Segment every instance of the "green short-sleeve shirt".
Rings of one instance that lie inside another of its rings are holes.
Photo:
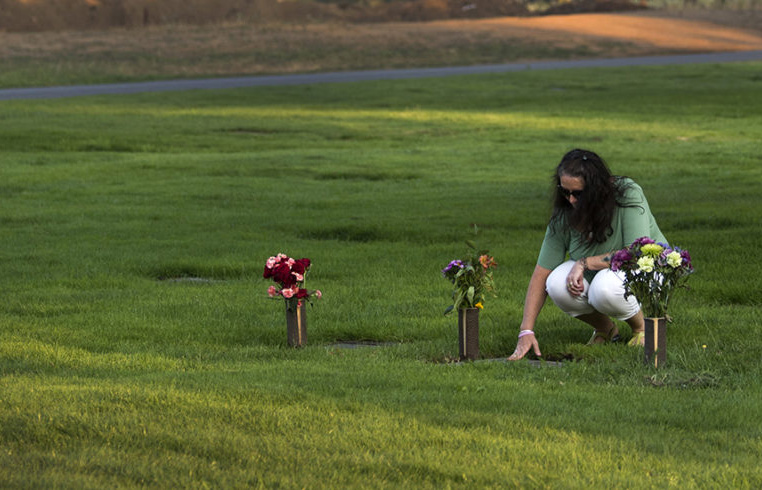
[[[658,242],[667,243],[666,239],[660,230],[652,213],[641,187],[630,179],[625,178],[621,181],[626,190],[614,214],[611,225],[613,232],[604,243],[590,243],[577,231],[564,226],[554,228],[548,225],[538,259],[537,264],[544,268],[552,270],[564,262],[568,252],[569,260],[578,260],[584,257],[595,256],[618,250],[627,246],[640,237],[647,236]],[[596,272],[589,270],[586,277],[590,281]]]

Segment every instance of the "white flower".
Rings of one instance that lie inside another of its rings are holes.
[[[638,259],[637,263],[639,270],[648,273],[652,272],[654,268],[654,258],[645,256]]]
[[[668,265],[669,265],[674,268],[678,268],[682,263],[682,258],[679,252],[675,251],[670,252],[666,257]]]

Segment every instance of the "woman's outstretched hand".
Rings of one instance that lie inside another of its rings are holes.
[[[539,345],[533,333],[529,335],[525,335],[519,338],[515,351],[508,357],[508,361],[514,361],[522,359],[529,351],[530,349],[534,350],[535,355],[541,356]]]

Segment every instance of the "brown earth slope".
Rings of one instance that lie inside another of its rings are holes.
[[[572,42],[583,42],[590,40],[627,42],[645,47],[651,47],[669,50],[682,50],[698,52],[753,50],[762,49],[762,15],[756,29],[751,29],[752,23],[747,26],[741,16],[734,16],[739,26],[728,25],[687,17],[681,18],[668,14],[662,16],[653,12],[624,13],[605,14],[578,14],[570,16],[555,16],[520,18],[503,18],[482,20],[474,24],[492,28],[502,28],[519,32],[538,40],[545,39],[555,41],[560,37]],[[731,24],[731,16],[727,15],[726,23]]]
[[[237,22],[203,26],[173,25],[99,30],[18,33],[0,32],[0,65],[10,69],[23,69],[35,76],[37,67],[53,67],[58,72],[86,70],[105,74],[102,80],[180,77],[222,76],[499,63],[556,59],[571,59],[750,50],[762,50],[762,11],[732,12],[673,12],[640,11],[624,13],[604,13],[530,17],[509,17],[421,22],[349,23],[325,22],[259,25]],[[34,83],[57,83],[58,79]]]

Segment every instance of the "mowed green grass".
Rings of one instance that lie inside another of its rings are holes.
[[[757,488],[762,484],[762,362],[758,247],[762,240],[762,63],[552,71],[452,78],[0,103],[0,486],[15,488],[213,487],[218,488],[372,487]],[[498,297],[489,300],[481,316],[481,357],[503,359],[514,350],[525,291],[549,215],[550,174],[563,153],[576,146],[603,154],[615,173],[629,175],[641,184],[669,241],[691,250],[697,272],[672,305],[668,365],[659,370],[643,365],[642,351],[622,345],[584,347],[590,329],[546,305],[536,329],[545,358],[567,360],[562,366],[482,361],[457,365],[456,318],[443,315],[451,289],[438,271],[463,253],[472,222],[480,225],[480,243],[496,256]],[[308,285],[325,293],[308,312],[308,347],[288,349],[283,303],[268,299],[261,273],[266,257],[281,252],[314,260]],[[383,341],[384,346],[344,349],[338,341]]]

